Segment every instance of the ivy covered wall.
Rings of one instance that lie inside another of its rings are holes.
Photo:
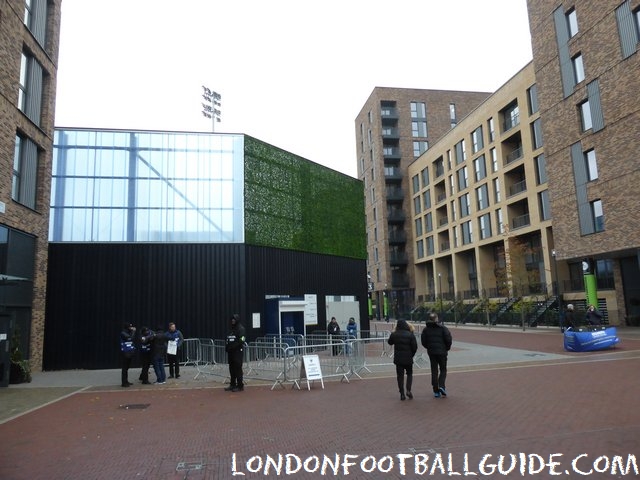
[[[251,137],[245,135],[245,244],[263,246],[362,259],[366,259],[366,241],[363,185],[361,181],[312,162]]]

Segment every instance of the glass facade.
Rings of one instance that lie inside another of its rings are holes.
[[[244,135],[171,132],[59,129],[55,131],[49,241],[54,242],[172,242],[243,243],[244,237]]]

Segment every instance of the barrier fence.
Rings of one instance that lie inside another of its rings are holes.
[[[268,335],[246,344],[243,350],[243,375],[245,383],[255,381],[271,383],[271,389],[289,384],[294,388],[300,389],[302,383],[311,384],[303,368],[304,358],[307,354],[317,356],[319,369],[323,379],[338,379],[342,382],[348,382],[353,378],[361,379],[366,374],[395,371],[393,360],[393,347],[387,343],[390,331],[377,332],[363,331],[356,337],[345,335],[329,335],[325,333],[315,333],[308,335]],[[229,380],[228,363],[224,340],[204,339],[185,339],[181,349],[180,358],[182,364],[195,366],[196,372],[194,379],[216,377],[226,384]],[[429,368],[429,362],[419,350],[414,359],[416,368]],[[420,337],[416,333],[418,344],[420,344]]]

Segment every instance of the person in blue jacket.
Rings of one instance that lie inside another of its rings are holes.
[[[167,353],[167,358],[169,366],[169,378],[176,378],[176,379],[180,377],[179,367],[178,352],[181,347],[184,340],[182,333],[176,327],[175,323],[171,322],[169,325],[169,329],[167,333],[167,337],[169,342],[176,342],[176,354]]]
[[[346,325],[347,337],[346,342],[347,354],[352,354],[352,340],[355,340],[357,337],[357,325],[354,318],[350,316],[347,326]]]

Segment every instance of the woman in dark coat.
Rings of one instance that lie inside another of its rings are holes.
[[[394,364],[396,365],[397,381],[401,400],[405,400],[405,372],[406,374],[406,396],[412,400],[413,396],[411,392],[412,382],[413,358],[417,350],[417,342],[414,334],[408,323],[404,320],[398,320],[396,327],[387,340],[389,344],[394,346]]]

